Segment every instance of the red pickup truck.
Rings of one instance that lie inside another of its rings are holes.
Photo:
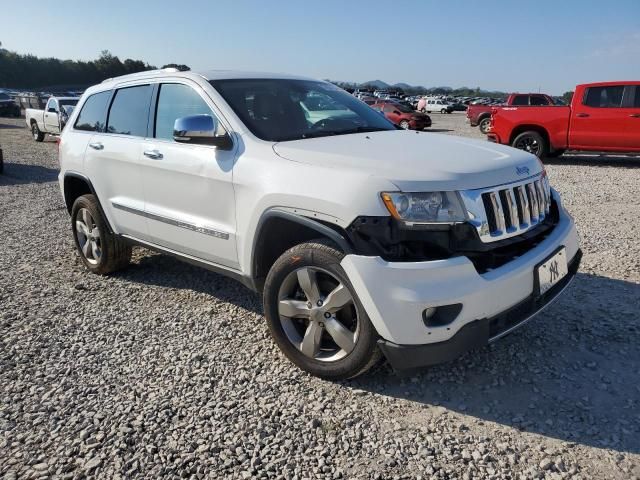
[[[555,103],[552,97],[544,94],[534,93],[527,93],[523,94],[517,93],[509,95],[505,101],[501,106],[535,106],[554,105]],[[484,134],[488,133],[489,125],[492,109],[497,106],[493,105],[475,104],[477,105],[469,105],[467,111],[467,117],[471,126],[479,126],[481,132]]]
[[[492,111],[490,130],[487,137],[491,141],[508,145],[531,152],[540,158],[561,155],[566,149],[574,150],[608,152],[640,152],[640,81],[622,81],[586,84],[577,86],[570,106],[538,107],[509,107],[497,108]]]

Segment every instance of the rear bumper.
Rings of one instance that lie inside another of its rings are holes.
[[[421,345],[400,345],[384,340],[379,340],[379,347],[393,368],[399,370],[428,366],[451,361],[472,349],[484,346],[512,332],[526,323],[556,299],[574,278],[579,268],[582,253],[579,249],[570,262],[568,267],[569,273],[565,278],[542,296],[532,295],[516,305],[490,318],[479,319],[467,324],[448,340],[436,343]]]

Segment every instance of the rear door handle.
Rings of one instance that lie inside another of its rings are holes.
[[[89,143],[89,147],[90,147],[95,150],[102,150],[104,147],[102,143],[98,142],[92,142],[94,143]]]
[[[575,117],[580,117],[582,118],[591,116],[589,114],[585,113],[579,113],[575,115],[577,116]]]
[[[633,118],[640,118],[640,114],[630,114],[629,116]]]
[[[154,150],[146,150],[142,153],[147,157],[153,159],[161,159],[164,157],[163,156],[158,150],[152,149]]]

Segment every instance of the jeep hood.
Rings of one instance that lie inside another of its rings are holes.
[[[289,160],[309,164],[315,164],[336,169],[336,180],[339,181],[340,169],[352,169],[390,181],[403,191],[418,191],[430,189],[443,190],[463,190],[489,187],[520,180],[541,172],[541,164],[535,156],[520,150],[489,142],[427,132],[390,131],[333,136],[276,143],[273,148],[277,155]]]

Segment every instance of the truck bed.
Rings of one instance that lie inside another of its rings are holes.
[[[498,143],[510,145],[514,137],[523,131],[533,129],[528,127],[534,126],[534,130],[542,126],[547,132],[552,149],[563,149],[567,147],[569,122],[571,110],[569,106],[526,106],[522,107],[507,106],[493,109],[491,127],[489,135],[491,140]]]

